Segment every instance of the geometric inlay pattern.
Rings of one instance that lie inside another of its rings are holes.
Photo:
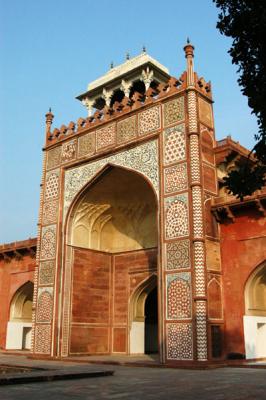
[[[64,288],[63,307],[63,311],[62,315],[63,319],[62,326],[62,348],[61,352],[62,356],[67,356],[69,349],[68,351],[69,336],[70,314],[70,308],[71,286],[71,276],[72,254],[72,248],[68,246],[66,250],[65,269]]]
[[[96,142],[95,137],[95,132],[92,132],[82,136],[78,139],[78,157],[82,157],[88,155],[92,155],[95,151]]]
[[[197,118],[196,99],[196,94],[195,92],[190,90],[188,93],[188,105],[189,123],[189,132],[197,132]]]
[[[205,282],[205,260],[204,243],[200,242],[194,242],[194,257],[195,279],[195,295],[198,296],[204,296],[206,295]]]
[[[132,139],[136,136],[136,117],[134,114],[133,116],[118,122],[117,125],[117,143],[122,143],[128,141]]]
[[[187,189],[187,165],[186,163],[182,163],[164,169],[164,186],[165,194],[169,194],[174,192],[183,190]]]
[[[203,236],[203,218],[202,205],[201,188],[198,186],[193,186],[192,189],[192,195],[193,215],[193,229],[194,237],[198,238],[202,238]]]
[[[175,99],[164,104],[164,127],[166,127],[172,124],[179,122],[184,119],[184,97],[180,97]]]
[[[168,323],[167,326],[167,359],[182,360],[189,360],[193,359],[193,341],[192,324],[188,323]]]
[[[165,235],[166,239],[171,239],[179,237],[186,236],[189,234],[188,211],[188,197],[187,193],[182,194],[171,197],[165,199]]]
[[[83,186],[89,182],[103,167],[109,163],[134,170],[143,174],[150,181],[156,192],[158,194],[159,183],[158,160],[158,145],[157,140],[153,140],[116,154],[114,154],[99,160],[85,164],[85,165],[70,169],[65,172],[65,187],[64,210],[64,217],[70,204],[75,196]]]
[[[185,239],[177,241],[168,243],[165,244],[166,254],[165,253],[166,259],[166,270],[170,270],[181,269],[190,268],[190,243],[189,239]]]
[[[161,125],[160,122],[160,109],[159,105],[154,107],[150,108],[138,114],[139,133],[141,136],[147,134],[151,132],[159,129]]]
[[[167,300],[167,319],[177,320],[182,319],[191,318],[191,280],[190,273],[186,272],[181,272],[174,274],[169,274],[166,276]]]
[[[75,139],[72,140],[67,142],[62,145],[62,154],[61,159],[62,157],[62,162],[68,162],[76,158],[76,152],[77,140]]]
[[[40,263],[39,270],[39,285],[52,285],[54,282],[55,262],[56,261],[50,260],[48,261],[44,261]]]
[[[50,354],[50,350],[51,346],[50,347],[51,341],[51,326],[49,325],[36,325],[35,332],[35,353]]]
[[[58,197],[59,183],[59,168],[58,170],[54,170],[47,173],[46,176],[45,196],[45,199],[48,200]]]
[[[164,142],[163,140],[164,146],[164,164],[167,165],[180,161],[184,160],[186,157],[186,142],[185,127],[183,123],[174,127],[165,129],[164,132]]]
[[[200,182],[200,169],[199,150],[199,142],[198,135],[191,135],[190,138],[190,151],[191,171],[191,177],[192,183],[196,182]]]
[[[45,202],[43,205],[43,207],[42,224],[45,225],[57,222],[58,203],[58,200],[51,200],[53,201]]]
[[[61,146],[58,146],[52,149],[47,152],[47,169],[52,169],[60,165],[61,161]]]
[[[53,308],[53,289],[51,288],[40,288],[39,291],[37,305],[37,322],[49,322],[52,320]]]
[[[196,304],[196,321],[197,343],[197,359],[202,361],[207,360],[207,317],[206,302],[204,301],[197,301]]]
[[[97,148],[98,149],[106,148],[107,147],[115,144],[115,124],[113,123],[114,124],[110,124],[100,129],[96,130],[96,134]]]
[[[41,247],[41,253],[40,257],[42,260],[52,258],[54,258],[56,254],[56,225],[50,225],[42,228]]]

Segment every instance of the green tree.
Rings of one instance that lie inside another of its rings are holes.
[[[229,191],[242,200],[244,196],[251,195],[254,191],[259,189],[266,184],[266,0],[213,0],[216,5],[220,10],[218,17],[217,27],[221,33],[233,39],[232,45],[228,52],[232,58],[232,63],[237,65],[240,76],[238,80],[242,93],[248,97],[248,104],[257,118],[258,126],[258,132],[254,134],[256,143],[250,154],[249,159],[244,163],[238,164],[236,170],[232,171],[224,180],[225,184]]]

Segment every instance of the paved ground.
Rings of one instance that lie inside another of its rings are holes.
[[[106,365],[102,368],[115,370],[115,376],[66,381],[26,384],[0,387],[0,400],[16,399],[23,400],[35,400],[106,399],[132,399],[136,400],[143,399],[151,399],[210,400],[256,400],[266,400],[266,369],[238,368],[222,368],[211,370],[190,370],[113,366]],[[84,364],[40,361],[30,361],[23,358],[25,357],[6,356],[0,356],[0,362],[7,363],[8,358],[11,364],[30,365],[34,364],[40,367],[59,368],[84,369]],[[95,365],[86,365],[89,370],[100,369]]]

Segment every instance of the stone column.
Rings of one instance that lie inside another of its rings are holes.
[[[197,94],[195,88],[195,84],[193,60],[194,54],[193,55],[194,48],[189,42],[184,48],[187,60],[187,81],[188,103],[188,114],[189,122],[188,126],[189,140],[190,168],[190,180],[192,200],[193,246],[194,274],[194,290],[196,335],[197,360],[204,361],[208,359],[207,346],[207,309],[206,286],[205,259],[205,246],[203,220],[203,200],[202,177],[200,159],[200,151],[197,108]]]

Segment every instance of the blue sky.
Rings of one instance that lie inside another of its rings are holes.
[[[66,0],[14,0],[10,1],[0,0],[1,11],[0,18],[0,118],[1,130],[0,153],[1,192],[0,215],[0,243],[26,239],[36,236],[39,200],[39,186],[41,177],[42,147],[44,142],[45,114],[50,106],[55,114],[54,128],[86,116],[86,109],[74,97],[85,91],[88,83],[108,71],[111,60],[116,65],[124,61],[126,52],[133,56],[140,53],[144,44],[148,53],[169,68],[171,75],[179,77],[185,68],[183,48],[188,35],[195,47],[195,68],[199,75],[212,82],[214,101],[214,111],[217,140],[230,134],[243,145],[249,148],[253,146],[253,135],[257,129],[256,120],[250,111],[237,83],[237,68],[231,64],[231,59],[227,52],[230,46],[231,41],[220,34],[216,28],[218,11],[211,0],[165,0],[103,1],[81,0],[74,1]]]

